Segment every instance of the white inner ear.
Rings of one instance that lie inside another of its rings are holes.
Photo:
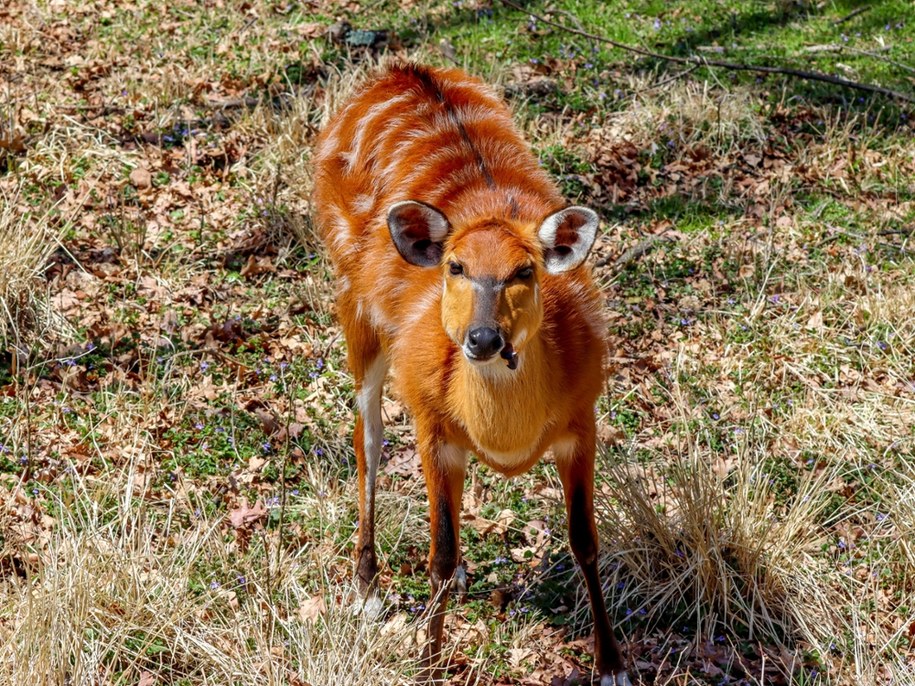
[[[544,259],[547,272],[553,274],[559,274],[575,268],[583,263],[594,242],[599,222],[597,214],[588,208],[573,206],[557,212],[544,220],[538,233],[544,249]]]
[[[556,235],[560,224],[564,215],[564,210],[549,216],[543,223],[539,231],[539,237],[545,248],[551,248],[555,247]]]
[[[576,241],[567,247],[573,248],[580,243],[584,243],[589,247],[594,241],[599,223],[599,218],[593,210],[584,207],[574,206],[555,213],[545,219],[539,231],[539,237],[545,248],[555,248],[558,228],[570,214],[579,214],[586,218],[585,223],[579,227],[576,233]]]
[[[405,207],[409,206],[420,211],[425,219],[429,232],[429,240],[436,243],[444,241],[448,233],[449,227],[448,223],[444,215],[431,207],[425,205],[414,201],[404,201],[393,204],[389,209],[388,215],[396,215],[399,209]]]

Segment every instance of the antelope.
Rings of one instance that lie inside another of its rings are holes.
[[[492,89],[460,70],[403,64],[389,67],[368,81],[330,120],[318,137],[314,154],[316,221],[336,274],[336,309],[347,343],[348,365],[355,379],[357,413],[353,440],[358,466],[360,508],[355,573],[364,599],[377,598],[378,566],[375,549],[375,484],[382,448],[381,396],[389,369],[395,390],[411,413],[427,491],[431,532],[429,629],[419,682],[436,681],[449,589],[467,583],[460,562],[459,518],[468,452],[499,473],[512,477],[528,470],[551,450],[563,485],[571,547],[586,581],[594,623],[595,663],[601,686],[630,685],[603,599],[597,565],[598,541],[592,506],[596,437],[594,404],[604,385],[605,327],[600,296],[585,264],[600,222],[594,210],[568,205],[515,128],[510,111]]]

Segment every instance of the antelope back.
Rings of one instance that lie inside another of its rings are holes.
[[[458,259],[467,276],[501,285],[529,266],[536,274],[528,283],[516,279],[496,300],[477,302],[471,282],[445,286],[442,321],[457,343],[475,321],[486,321],[530,333],[539,325],[537,278],[545,263],[538,232],[543,220],[563,206],[561,197],[515,128],[510,112],[488,86],[458,70],[439,70],[413,65],[394,66],[364,87],[332,119],[319,138],[315,154],[316,170],[315,200],[319,230],[337,270],[341,295],[346,295],[375,328],[392,334],[413,309],[410,303],[427,296],[436,283],[440,285],[450,260]],[[402,218],[409,238],[411,229],[419,231],[428,269],[421,269],[395,245],[388,224],[391,208],[407,200],[422,203],[439,225],[418,213]]]

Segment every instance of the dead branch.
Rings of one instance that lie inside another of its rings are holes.
[[[613,272],[618,273],[631,264],[637,261],[652,250],[660,243],[671,243],[675,242],[675,238],[664,235],[658,235],[656,236],[651,236],[624,251],[619,257],[612,261]],[[595,267],[601,267],[606,266],[612,262],[609,256],[596,261]]]
[[[837,44],[823,44],[810,46],[804,49],[804,52],[816,53],[821,52],[848,53],[858,55],[863,55],[891,64],[896,67],[910,72],[915,74],[915,67],[906,64],[892,59],[876,51],[863,50]],[[884,47],[883,51],[889,50],[889,47]]]
[[[642,48],[618,42],[602,36],[577,29],[555,22],[522,7],[511,0],[500,0],[504,5],[528,15],[545,24],[585,38],[607,44],[624,51],[659,60],[681,64],[720,68],[737,71],[746,71],[758,73],[784,75],[811,81],[828,83],[866,92],[875,93],[907,102],[915,103],[915,96],[876,85],[854,81],[831,75],[818,72],[813,72],[786,67],[775,67],[728,62],[708,59],[695,55],[684,57],[666,55]]]
[[[846,15],[832,22],[834,26],[838,26],[867,11],[870,9],[870,6],[865,5],[856,9],[852,11]]]

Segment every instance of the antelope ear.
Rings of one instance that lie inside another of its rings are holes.
[[[388,211],[387,222],[392,239],[400,255],[409,263],[423,267],[432,267],[440,264],[444,242],[450,230],[449,222],[443,213],[430,205],[416,201],[402,201],[394,204]]]
[[[576,206],[572,206],[548,216],[541,225],[538,234],[543,246],[545,265],[548,273],[557,274],[571,270],[583,263],[595,240],[599,221],[597,214],[592,209]]]

